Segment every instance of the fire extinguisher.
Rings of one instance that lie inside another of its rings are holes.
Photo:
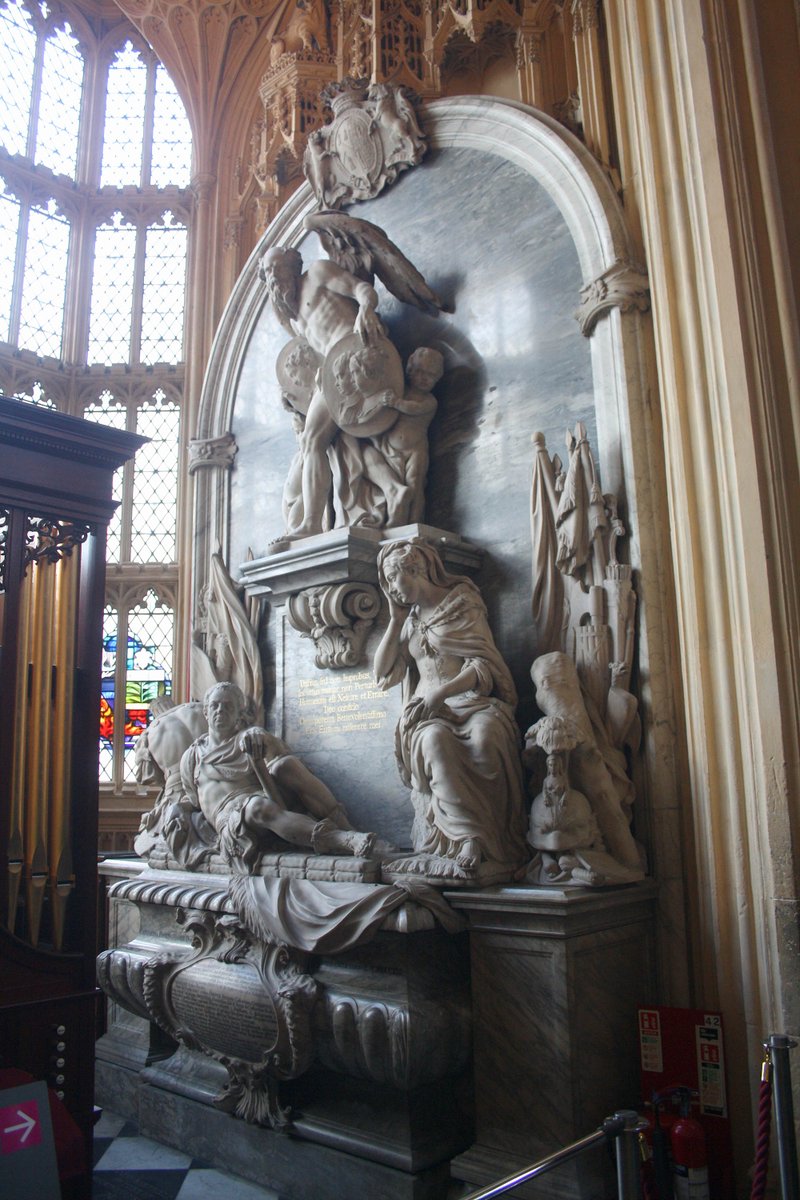
[[[705,1134],[701,1123],[690,1115],[691,1091],[685,1087],[679,1087],[673,1090],[679,1101],[679,1115],[670,1127],[670,1142],[673,1176],[673,1188],[675,1200],[710,1200]]]

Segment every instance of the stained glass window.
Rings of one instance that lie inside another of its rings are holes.
[[[123,761],[123,778],[127,783],[135,780],[134,755],[136,741],[151,719],[150,704],[158,697],[171,695],[172,648],[174,612],[170,604],[161,601],[153,588],[127,614],[120,614],[111,605],[105,609],[100,719],[100,759],[101,781],[112,781],[114,774],[114,761],[120,755]],[[120,641],[125,648],[124,656],[119,654]]]
[[[174,613],[170,606],[159,601],[155,591],[150,590],[141,604],[129,611],[125,687],[124,766],[124,780],[131,781],[135,780],[134,757],[135,741],[150,720],[150,702],[157,697],[171,694],[172,652]]]
[[[192,150],[191,132],[183,104],[172,81],[160,63],[156,70],[152,157],[149,183],[154,187],[177,186],[187,187],[190,183]]]
[[[114,500],[119,503],[108,527],[100,768],[101,781],[116,793],[131,792],[133,740],[145,720],[148,689],[170,690],[177,569],[177,482],[184,353],[183,338],[188,231],[193,202],[191,193],[192,141],[185,108],[167,72],[137,30],[116,10],[86,21],[71,8],[71,0],[0,0],[0,63],[5,85],[0,121],[0,376],[4,391],[30,403],[59,408],[111,426],[140,432],[151,440],[114,478]],[[124,696],[123,707],[115,725],[114,696]]]
[[[19,201],[5,189],[4,181],[0,178],[0,340],[8,342],[11,338],[12,294],[21,211]]]
[[[100,725],[99,774],[100,782],[111,783],[113,779],[114,751],[114,723],[113,719],[116,670],[116,642],[118,623],[118,614],[113,607],[107,605],[104,611]]]
[[[57,29],[45,43],[39,116],[34,160],[51,168],[54,172],[76,177],[78,140],[84,72],[84,61],[69,25],[65,24],[64,29]]]
[[[113,493],[113,500],[119,504],[108,526],[107,539],[106,560],[110,563],[121,562],[122,554],[123,508],[123,496],[125,473],[130,471],[130,467],[124,466],[117,469],[114,474]],[[106,388],[100,395],[98,402],[88,405],[84,411],[84,418],[122,430],[127,428],[128,415],[126,405],[115,402],[111,392]]]
[[[34,381],[31,386],[29,391],[16,391],[13,395],[15,399],[19,399],[36,406],[56,409],[57,407],[53,399],[48,396],[44,386],[40,381]]]

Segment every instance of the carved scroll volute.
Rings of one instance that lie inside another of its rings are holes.
[[[291,1124],[290,1112],[279,1103],[278,1081],[297,1077],[306,1071],[315,1057],[311,1018],[319,987],[303,970],[304,957],[280,942],[257,942],[232,916],[203,911],[178,909],[178,920],[192,935],[193,951],[183,957],[160,955],[144,964],[143,994],[150,1018],[183,1045],[212,1057],[228,1070],[229,1084],[213,1103],[247,1121],[279,1129]],[[227,998],[220,1011],[210,1010],[207,998],[211,981]]]
[[[287,600],[286,611],[289,622],[302,636],[311,638],[315,644],[315,662],[318,668],[342,669],[358,665],[362,660],[366,639],[380,608],[380,599],[376,587],[357,581],[306,589],[293,595]]]

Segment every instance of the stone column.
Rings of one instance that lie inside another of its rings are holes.
[[[694,963],[694,1003],[723,1009],[730,1056],[730,1082],[738,1176],[744,1177],[751,1160],[750,1133],[763,1037],[773,1029],[796,1030],[800,1024],[800,969],[798,965],[798,860],[795,798],[800,791],[800,623],[796,583],[800,570],[795,501],[798,473],[797,387],[800,334],[788,243],[797,236],[795,167],[782,103],[799,71],[796,10],[788,0],[767,7],[707,0],[695,5],[666,6],[659,0],[606,4],[611,70],[626,207],[632,226],[638,222],[650,277],[676,590],[675,662],[681,675],[687,780],[684,810]]]

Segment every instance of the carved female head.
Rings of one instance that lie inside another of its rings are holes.
[[[449,573],[444,567],[437,550],[422,538],[412,538],[389,543],[383,547],[378,556],[378,572],[380,585],[385,594],[402,604],[410,603],[401,593],[403,589],[400,585],[401,578],[427,581],[437,588],[449,589],[463,582],[475,586],[467,577]]]

